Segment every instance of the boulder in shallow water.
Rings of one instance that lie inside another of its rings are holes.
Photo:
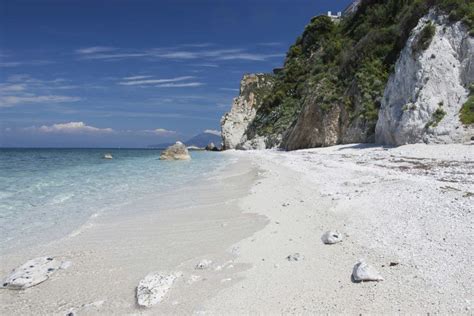
[[[219,150],[216,145],[212,142],[208,144],[205,149],[207,151],[219,151]]]
[[[34,286],[47,280],[52,274],[61,269],[65,269],[70,266],[70,262],[57,259],[53,257],[40,257],[28,261],[15,269],[6,277],[1,282],[1,288],[16,290],[22,290]]]
[[[328,231],[322,235],[321,240],[322,240],[324,244],[333,244],[337,243],[342,242],[342,234],[336,231]]]
[[[138,305],[145,307],[149,307],[161,302],[166,294],[170,289],[175,280],[180,276],[182,276],[180,272],[169,274],[158,272],[148,274],[145,278],[140,281],[137,287],[136,292],[137,301]]]
[[[354,266],[352,274],[353,279],[355,282],[374,281],[383,281],[384,279],[374,267],[366,263],[365,261],[361,259],[358,263]]]
[[[188,150],[185,145],[181,142],[177,141],[175,144],[169,147],[161,153],[160,158],[160,160],[190,160],[191,158],[189,154]]]

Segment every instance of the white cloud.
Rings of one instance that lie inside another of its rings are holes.
[[[200,82],[190,82],[188,83],[169,83],[157,85],[156,87],[161,88],[174,88],[191,87],[197,87],[205,85],[204,83]]]
[[[35,66],[46,65],[54,63],[53,61],[45,60],[34,60],[32,61],[4,61],[0,62],[0,68],[2,67],[7,68],[11,67],[28,66]]]
[[[92,46],[94,47],[89,47],[83,48],[76,50],[76,53],[81,54],[92,54],[99,53],[108,52],[116,50],[117,49],[112,47],[98,46]]]
[[[219,88],[219,90],[226,91],[239,92],[239,89],[235,88]]]
[[[24,91],[26,88],[24,84],[0,84],[0,93],[11,92],[15,92]]]
[[[204,129],[204,133],[212,134],[217,136],[221,136],[221,132],[217,130],[206,129],[205,131]]]
[[[124,80],[140,80],[149,78],[153,77],[150,75],[135,75],[137,76],[132,76],[121,78]]]
[[[32,103],[59,103],[72,102],[76,102],[81,100],[81,98],[77,97],[58,95],[33,95],[15,96],[11,95],[9,96],[0,96],[0,108],[12,107],[19,104]]]
[[[169,130],[162,128],[159,128],[151,130],[146,130],[140,131],[147,134],[152,134],[162,136],[166,136],[173,135],[177,133],[176,131]]]
[[[82,59],[93,59],[109,61],[119,60],[129,58],[140,58],[148,60],[164,59],[177,60],[194,60],[198,59],[209,62],[213,62],[217,60],[225,61],[230,60],[264,61],[273,58],[286,56],[281,53],[253,53],[244,48],[218,49],[208,49],[209,44],[196,44],[194,45],[181,45],[176,47],[158,48],[139,50],[135,50],[119,49],[99,46],[79,49],[75,52],[80,54]],[[273,46],[277,46],[277,43],[263,43],[260,45],[269,47]],[[207,63],[211,68],[217,65]],[[205,63],[200,65],[207,65]],[[184,49],[186,47],[189,49]]]
[[[137,80],[131,79],[127,81],[122,81],[117,84],[121,85],[131,86],[138,85],[144,85],[159,84],[176,82],[183,81],[195,78],[191,76],[183,76],[181,77],[172,78],[166,79],[155,79]]]
[[[51,126],[44,125],[38,128],[36,127],[29,127],[24,130],[43,133],[71,134],[95,134],[106,133],[106,134],[115,132],[110,128],[99,128],[87,125],[83,122],[70,122],[66,123],[62,123],[50,125]]]

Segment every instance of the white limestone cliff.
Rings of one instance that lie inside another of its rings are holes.
[[[262,101],[258,91],[268,89],[272,86],[273,82],[268,75],[260,74],[248,74],[241,79],[240,93],[238,97],[234,99],[231,110],[230,112],[225,114],[221,121],[222,136],[224,149],[235,149],[244,144],[247,140],[245,134],[249,125],[255,117],[258,108]]]
[[[385,89],[376,129],[376,142],[381,144],[400,145],[411,143],[455,143],[467,141],[474,135],[473,126],[465,126],[460,122],[459,113],[469,94],[469,87],[474,81],[474,38],[469,36],[467,28],[460,22],[454,23],[450,22],[446,16],[439,15],[433,10],[419,21],[418,25],[413,31],[395,66],[395,72],[391,76]],[[436,30],[431,42],[426,50],[417,52],[414,48],[421,32],[427,23],[432,23]]]

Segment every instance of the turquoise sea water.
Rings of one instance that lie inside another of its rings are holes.
[[[149,194],[163,193],[188,183],[222,167],[228,162],[224,156],[217,153],[199,152],[191,152],[193,160],[176,162],[158,160],[160,150],[136,149],[0,149],[0,252],[7,251],[60,237],[71,232],[89,219],[92,215],[107,212],[114,212],[118,205],[145,197]],[[114,160],[101,159],[105,153],[112,153]]]

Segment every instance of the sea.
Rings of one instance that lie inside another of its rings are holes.
[[[91,217],[103,214],[113,215],[120,205],[144,198],[151,194],[161,194],[194,182],[225,167],[231,160],[224,155],[215,152],[191,151],[192,161],[159,161],[160,150],[155,149],[0,149],[0,253],[4,254],[20,248],[33,246],[66,236],[85,223]],[[110,153],[114,159],[102,159],[105,153]]]

